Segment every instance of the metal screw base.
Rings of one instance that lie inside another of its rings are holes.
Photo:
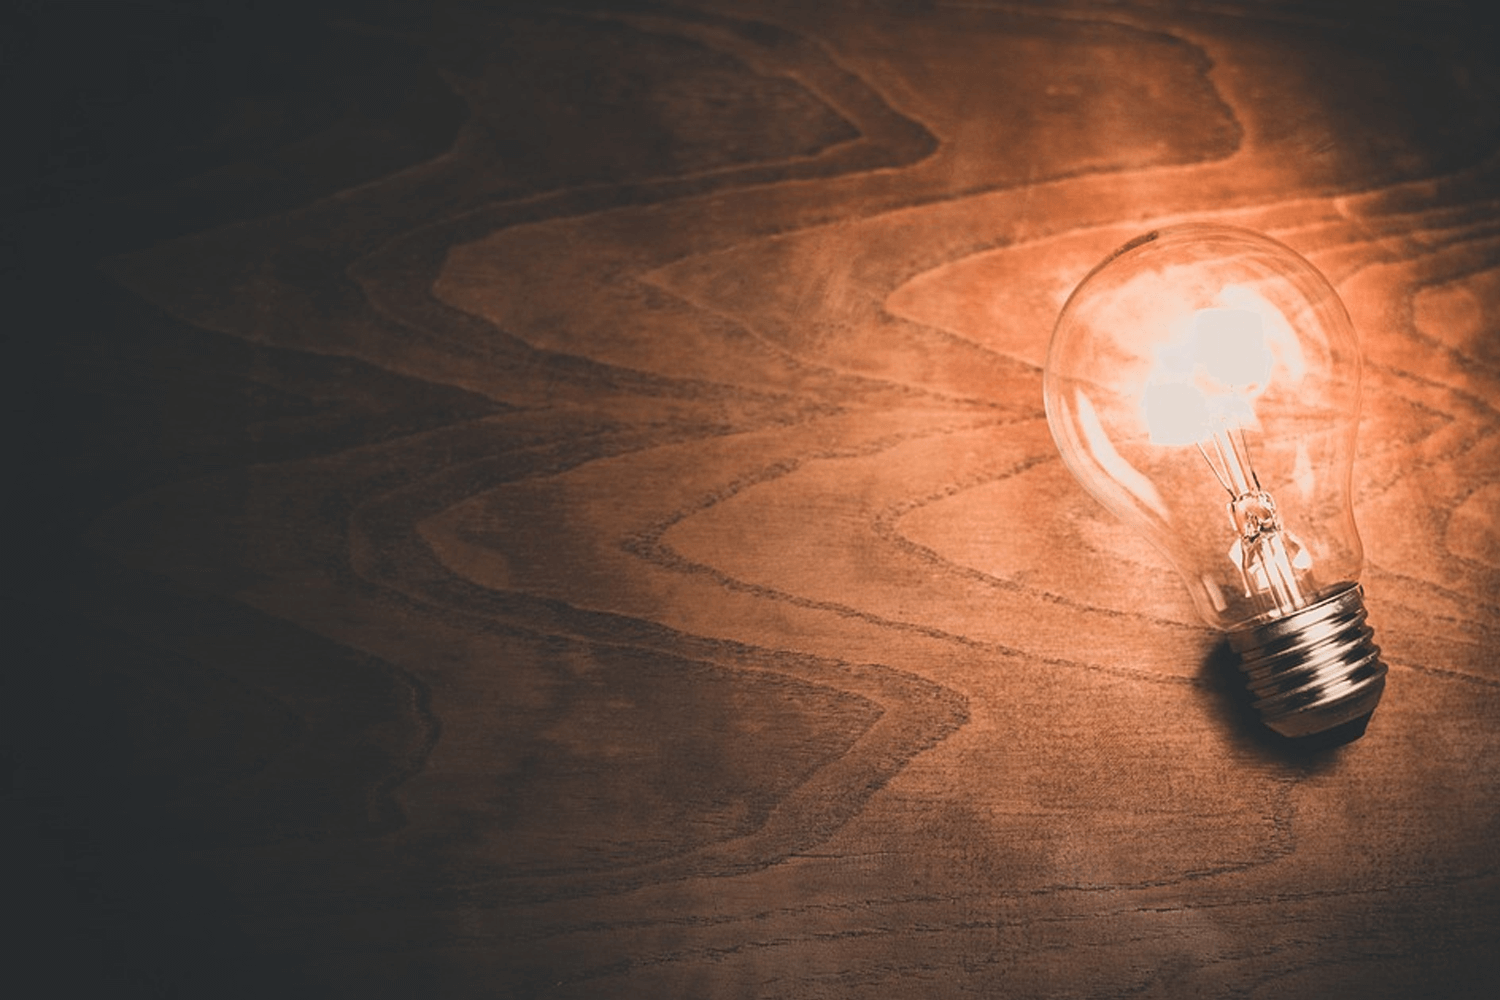
[[[1265,725],[1286,737],[1307,737],[1357,723],[1359,729],[1381,699],[1387,670],[1366,620],[1362,589],[1355,583],[1337,585],[1319,602],[1286,616],[1228,632],[1228,640],[1238,655],[1255,707]]]

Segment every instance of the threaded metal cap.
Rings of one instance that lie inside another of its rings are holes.
[[[1316,603],[1286,616],[1228,632],[1229,643],[1238,656],[1256,709],[1265,725],[1284,736],[1304,738],[1356,723],[1362,733],[1363,723],[1378,704],[1384,687],[1387,670],[1366,620],[1362,589],[1355,583],[1340,584]]]

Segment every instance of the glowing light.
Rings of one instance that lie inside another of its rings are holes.
[[[1358,577],[1361,549],[1348,508],[1354,430],[1357,425],[1359,363],[1353,328],[1331,285],[1305,259],[1267,237],[1229,226],[1179,226],[1147,234],[1121,247],[1083,280],[1059,316],[1043,377],[1048,419],[1067,465],[1092,494],[1173,560],[1205,620],[1229,632],[1265,722],[1286,735],[1303,735],[1363,719],[1379,700],[1386,672],[1366,626]]]

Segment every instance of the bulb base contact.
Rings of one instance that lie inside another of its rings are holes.
[[[1349,582],[1334,588],[1318,602],[1282,617],[1257,623],[1229,632],[1228,639],[1240,662],[1255,708],[1266,726],[1284,736],[1297,738],[1318,735],[1345,725],[1360,728],[1381,699],[1387,670],[1366,620],[1362,588]]]

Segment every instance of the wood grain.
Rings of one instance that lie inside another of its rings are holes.
[[[644,4],[329,3],[104,14],[89,24],[37,13],[15,64],[47,98],[22,121],[38,155],[18,163],[11,240],[37,335],[48,487],[32,520],[38,584],[16,607],[43,629],[20,647],[8,717],[22,903],[37,934],[26,949],[57,983],[123,996],[1489,997],[1500,983],[1500,667],[1500,66],[1493,32],[1463,4]],[[1041,414],[1040,367],[1060,303],[1104,253],[1152,225],[1214,219],[1266,231],[1305,254],[1335,282],[1362,335],[1367,360],[1356,512],[1367,548],[1366,592],[1391,679],[1365,738],[1336,750],[1290,746],[1258,728],[1237,691],[1231,662],[1164,561],[1084,495],[1063,469]]]

